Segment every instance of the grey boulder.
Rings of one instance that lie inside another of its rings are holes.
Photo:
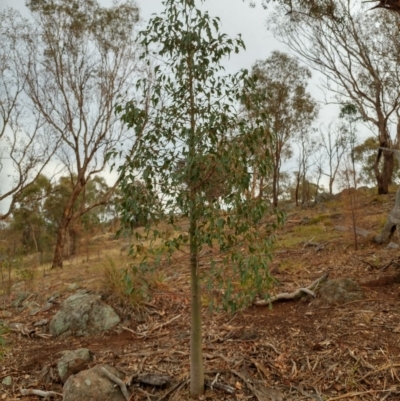
[[[327,281],[320,291],[321,301],[331,305],[339,304],[343,304],[354,301],[362,299],[365,297],[363,292],[360,286],[354,281],[348,278],[339,278],[337,279],[332,279]]]
[[[106,365],[99,365],[90,369],[82,371],[75,375],[70,376],[64,385],[63,390],[63,401],[126,401],[119,387],[105,376],[101,369],[102,366],[115,376],[122,380],[124,379],[124,374],[113,367]]]
[[[59,376],[62,382],[65,383],[68,378],[73,374],[79,373],[81,371],[87,368],[89,362],[93,360],[91,352],[87,348],[82,348],[72,351],[64,351],[62,356],[59,360],[57,364],[57,368]]]
[[[67,335],[85,336],[98,333],[104,331],[109,330],[117,325],[121,320],[112,307],[101,301],[101,296],[92,294],[82,293],[77,293],[66,299],[60,309],[53,318],[50,323],[50,332],[54,337],[62,334]]]

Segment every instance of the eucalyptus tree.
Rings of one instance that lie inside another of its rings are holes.
[[[30,105],[25,102],[25,92],[27,85],[27,69],[35,56],[30,48],[25,46],[21,38],[28,37],[31,33],[26,21],[15,11],[11,9],[0,12],[0,155],[0,179],[1,183],[0,196],[0,202],[3,206],[3,210],[0,214],[0,220],[5,220],[11,215],[19,199],[25,196],[26,191],[41,174],[53,155],[59,143],[56,139],[51,140],[51,130],[45,126],[43,117],[36,114]]]
[[[233,52],[237,52],[245,46],[241,38],[232,39],[219,32],[220,20],[197,8],[194,0],[165,0],[162,14],[153,17],[144,31],[140,33],[140,44],[145,50],[143,57],[151,64],[154,56],[160,62],[154,69],[152,82],[145,80],[139,81],[138,92],[148,93],[148,87],[152,88],[150,100],[134,101],[119,105],[117,109],[125,123],[136,131],[139,140],[120,171],[122,192],[124,197],[122,204],[122,222],[127,226],[135,226],[137,213],[148,216],[147,233],[153,238],[158,238],[157,221],[167,221],[178,231],[181,219],[189,221],[188,233],[182,232],[164,243],[163,248],[170,253],[188,245],[191,289],[190,396],[200,396],[204,391],[204,375],[202,357],[202,328],[201,277],[221,288],[226,305],[235,308],[251,302],[256,294],[265,294],[271,281],[268,269],[271,241],[269,233],[257,229],[269,211],[267,203],[262,199],[253,199],[245,195],[251,180],[250,158],[256,157],[259,169],[266,175],[270,160],[268,153],[255,152],[259,145],[268,140],[257,124],[252,125],[240,116],[240,104],[253,83],[245,70],[225,77],[221,61]],[[208,247],[220,249],[219,262],[213,260],[208,271],[200,270],[201,251]],[[224,189],[210,198],[209,185],[216,175],[225,178]],[[134,185],[139,180],[143,180],[144,186]]]
[[[33,250],[37,253],[42,252],[51,242],[47,230],[47,224],[44,211],[45,202],[52,189],[51,181],[45,175],[40,175],[30,187],[26,187],[19,197],[13,212],[11,223],[12,229],[20,233],[21,237],[21,241],[25,252],[29,252]]]
[[[59,141],[61,145],[56,153],[58,162],[70,178],[72,191],[64,204],[59,224],[52,267],[63,267],[63,249],[69,225],[75,220],[95,208],[106,204],[117,186],[117,180],[111,185],[109,191],[83,208],[76,208],[75,205],[91,178],[105,170],[107,166],[107,155],[116,145],[129,146],[134,140],[115,115],[114,108],[117,97],[132,93],[131,89],[139,72],[135,35],[139,14],[138,6],[130,0],[115,4],[108,8],[101,7],[96,0],[83,1],[75,0],[29,0],[27,4],[33,21],[29,23],[30,35],[23,37],[23,44],[32,53],[32,59],[28,63],[25,92],[34,110],[52,134],[52,141]]]
[[[328,181],[329,194],[333,196],[333,187],[342,164],[349,148],[349,138],[343,124],[332,121],[327,127],[321,126],[320,130],[321,138],[321,155],[320,164],[321,174],[327,177]]]
[[[314,194],[311,194],[310,189],[311,186],[309,180],[309,176],[311,172],[311,168],[317,164],[317,150],[321,145],[320,139],[315,136],[315,131],[308,129],[304,129],[296,138],[297,151],[296,164],[294,175],[295,186],[294,195],[296,206],[298,206],[301,201],[301,205],[307,204],[311,199]],[[316,190],[316,196],[318,189],[318,184]]]
[[[270,19],[270,23],[277,37],[289,46],[301,59],[324,75],[326,79],[323,85],[332,95],[329,101],[341,104],[352,104],[365,122],[375,130],[377,139],[377,152],[374,165],[374,170],[379,194],[388,193],[394,166],[393,152],[381,148],[390,149],[397,146],[398,138],[389,131],[397,122],[397,112],[400,106],[400,93],[398,89],[400,72],[399,53],[399,35],[395,34],[399,28],[400,15],[387,13],[381,14],[367,14],[346,0],[335,0],[336,7],[340,12],[340,19],[327,17],[317,19],[301,15],[294,16],[291,20],[282,16]]]
[[[267,145],[263,150],[261,142],[259,149],[269,153],[272,166],[272,202],[274,206],[278,206],[278,200],[280,192],[280,177],[283,163],[292,156],[292,149],[291,145],[295,137],[308,130],[318,115],[318,108],[316,102],[307,91],[308,81],[311,77],[311,73],[307,67],[301,66],[297,60],[287,54],[275,50],[268,59],[258,61],[253,65],[252,74],[257,78],[255,88],[246,101],[250,117],[260,118],[264,115],[268,116],[264,122],[265,137],[262,141]],[[255,171],[259,177],[261,194],[264,181],[263,175]],[[258,99],[254,105],[253,99]]]

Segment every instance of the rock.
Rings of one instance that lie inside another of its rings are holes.
[[[82,371],[75,375],[70,376],[64,385],[63,392],[63,401],[126,401],[119,387],[107,378],[101,370],[102,366],[115,376],[123,380],[125,375],[113,367],[106,365],[99,365],[90,369]]]
[[[51,297],[48,298],[47,302],[51,303],[55,303],[55,300],[60,297],[60,293],[58,292],[54,293]]]
[[[12,382],[13,382],[12,376],[6,376],[2,381],[1,383],[5,386],[12,386]]]
[[[19,282],[18,282],[14,284],[13,284],[11,288],[12,292],[16,292],[21,291],[25,288],[25,282],[21,281]]]
[[[398,244],[391,242],[387,245],[387,247],[385,248],[390,249],[398,249],[400,247],[399,244]]]
[[[321,203],[329,201],[333,199],[334,199],[334,195],[328,193],[322,192],[324,193],[320,193],[316,196],[315,200],[317,203]]]
[[[34,327],[38,327],[47,325],[48,323],[48,319],[42,319],[38,321],[33,324]]]
[[[50,323],[50,332],[53,336],[57,336],[61,334],[68,335],[86,336],[108,330],[116,326],[120,321],[119,317],[111,306],[105,304],[99,295],[95,295],[83,293],[78,293],[71,296],[65,300],[61,308],[52,319]]]
[[[82,348],[72,351],[64,351],[63,355],[60,359],[57,364],[58,373],[60,378],[64,384],[70,376],[79,372],[86,369],[88,365],[88,363],[92,361],[92,354],[88,349]]]
[[[322,301],[332,305],[335,304],[342,304],[353,301],[362,299],[365,297],[363,292],[360,286],[354,281],[348,278],[340,278],[327,281],[320,291],[320,296]]]
[[[20,292],[17,294],[17,298],[13,301],[12,306],[16,308],[17,308],[32,294],[25,292]]]

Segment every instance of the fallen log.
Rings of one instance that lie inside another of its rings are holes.
[[[324,275],[319,278],[306,287],[297,289],[293,292],[289,293],[281,293],[266,299],[259,299],[254,301],[253,304],[257,306],[266,306],[270,305],[274,302],[285,300],[293,300],[300,297],[305,294],[315,297],[316,295],[314,291],[317,289],[320,284],[328,279],[329,274],[327,271]]]

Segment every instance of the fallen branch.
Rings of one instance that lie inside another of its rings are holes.
[[[63,397],[63,394],[52,391],[45,391],[33,389],[20,389],[20,392],[22,396],[32,395],[36,395],[40,397],[47,398],[51,396],[58,396]]]
[[[254,301],[253,305],[260,306],[266,306],[271,304],[274,302],[282,300],[293,300],[300,297],[304,294],[308,294],[314,297],[317,295],[312,291],[315,291],[320,284],[328,278],[329,274],[328,272],[321,277],[316,280],[306,287],[297,289],[297,290],[291,293],[281,293],[267,299],[259,300]]]
[[[54,337],[50,334],[47,334],[39,332],[38,333],[38,328],[31,328],[24,324],[20,323],[11,323],[7,328],[11,331],[19,333],[24,336],[26,336],[32,339],[32,338],[37,337],[47,339]]]
[[[177,383],[163,395],[156,401],[162,401],[166,400],[169,396],[171,394],[176,390],[178,389],[179,391],[179,388],[188,382],[187,380],[183,380],[183,381]]]
[[[153,332],[170,324],[182,316],[181,314],[178,315],[168,321],[164,323],[159,324],[151,328],[147,331],[145,331],[142,333],[135,332],[135,331],[124,326],[122,326],[122,329],[130,332],[135,335],[142,337],[146,337]]]
[[[164,387],[169,384],[171,383],[172,379],[169,375],[156,373],[144,373],[140,374],[134,374],[128,377],[125,381],[125,383],[129,386],[131,386],[133,382],[138,382],[142,384],[149,385],[156,387]]]
[[[258,401],[264,401],[267,399],[275,399],[282,400],[282,396],[277,390],[270,388],[265,387],[263,383],[251,377],[247,372],[243,370],[239,372],[240,371],[231,370],[232,373],[238,377],[243,380],[249,390],[251,391]]]
[[[106,375],[108,379],[109,379],[120,387],[122,393],[126,400],[129,401],[130,397],[130,395],[124,382],[113,374],[103,367],[101,367],[102,372]]]
[[[205,385],[211,389],[218,389],[226,392],[229,394],[235,394],[235,390],[233,387],[220,383],[209,380],[205,380]]]
[[[356,392],[351,392],[344,394],[340,396],[330,398],[326,401],[334,401],[341,400],[343,399],[356,397],[360,395],[370,394],[387,393],[392,393],[393,391],[393,389],[385,389],[381,390],[371,390]]]
[[[150,333],[156,330],[164,327],[170,324],[176,320],[181,317],[181,314],[178,315],[166,322],[161,324],[156,325],[156,326],[149,330],[149,334]]]

